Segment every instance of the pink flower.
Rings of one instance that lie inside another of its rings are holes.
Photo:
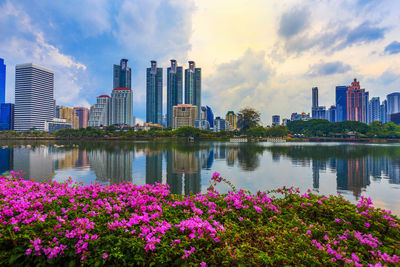
[[[238,219],[239,221],[243,221],[243,217],[239,217]]]
[[[32,251],[32,249],[27,249],[25,253],[27,254],[25,255],[31,255]]]
[[[200,265],[202,267],[206,267],[207,265],[205,262],[201,262]]]
[[[14,229],[13,230],[16,232],[20,230],[21,229],[17,226],[16,226],[12,228]]]
[[[103,254],[102,258],[105,259],[109,258],[108,257],[108,254],[107,253],[103,253]]]
[[[364,224],[365,227],[369,228],[370,226],[370,224],[366,222]]]

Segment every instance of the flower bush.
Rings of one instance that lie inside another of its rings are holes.
[[[78,184],[53,182],[39,183],[22,179],[19,173],[12,173],[12,177],[0,177],[0,266],[61,265],[75,266],[146,265],[195,265],[200,266],[223,265],[338,265],[361,266],[395,266],[400,264],[400,220],[389,211],[374,208],[371,199],[362,197],[358,205],[351,204],[340,196],[320,196],[308,192],[304,194],[293,188],[284,188],[268,192],[258,192],[254,194],[233,188],[226,194],[220,194],[214,189],[217,183],[228,181],[215,172],[207,193],[186,196],[170,194],[168,186],[162,184],[139,186],[128,183],[105,186],[97,184],[82,186]]]

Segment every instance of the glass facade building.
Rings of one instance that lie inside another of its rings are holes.
[[[336,86],[336,110],[337,114],[336,117],[336,121],[339,122],[347,120],[347,93],[348,87],[346,86]]]
[[[6,80],[6,66],[4,63],[4,59],[0,58],[0,104],[3,103],[5,103],[5,98]]]
[[[3,131],[13,130],[14,128],[14,104],[8,103],[4,103],[0,104],[0,130]]]
[[[33,128],[44,132],[45,122],[53,119],[55,115],[54,86],[54,72],[50,69],[31,63],[16,65],[15,96],[15,110],[14,114],[15,122],[14,127],[16,131],[26,131]]]
[[[183,102],[183,68],[177,65],[176,60],[172,59],[171,62],[171,66],[167,68],[167,124],[168,128],[173,126],[173,106],[184,103]]]
[[[390,120],[390,114],[400,113],[400,94],[399,92],[395,92],[387,95],[387,115]]]
[[[206,106],[206,112],[207,116],[206,118],[208,121],[210,125],[210,128],[213,128],[214,126],[214,115],[212,109],[208,106]]]
[[[131,88],[131,68],[127,66],[128,59],[121,59],[120,61],[120,65],[116,65],[116,63],[113,67],[113,89],[122,87]]]
[[[157,61],[151,61],[151,67],[147,68],[146,77],[146,122],[156,124],[162,125],[162,103],[163,79],[162,68],[157,68]]]
[[[378,97],[373,97],[369,102],[368,108],[369,110],[368,114],[369,116],[369,123],[373,122],[374,121],[381,121],[380,110],[380,98]]]
[[[189,68],[185,70],[185,104],[191,104],[197,106],[198,115],[197,118],[201,117],[200,116],[201,102],[201,68],[196,68],[195,66],[195,62],[193,61],[189,61]]]
[[[109,125],[127,126],[131,126],[130,127],[134,125],[133,116],[133,94],[131,88],[116,88],[112,91],[109,108]]]
[[[335,105],[332,105],[328,110],[328,120],[333,123],[337,122],[336,121],[337,113],[337,109]]]

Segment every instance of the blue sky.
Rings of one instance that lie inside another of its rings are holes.
[[[18,1],[0,0],[0,37],[0,57],[4,58],[7,65],[7,100],[12,102],[14,98],[14,72],[16,64],[32,62],[55,69],[55,92],[57,104],[71,106],[89,106],[95,102],[98,95],[110,93],[112,88],[112,66],[122,58],[127,58],[132,69],[132,85],[134,93],[134,114],[141,119],[145,117],[145,68],[149,66],[151,60],[157,60],[160,66],[166,68],[171,58],[177,59],[178,63],[186,67],[188,60],[194,60],[203,73],[203,103],[211,106],[217,115],[223,115],[229,110],[237,111],[242,107],[251,106],[261,111],[264,125],[271,123],[271,115],[276,114],[287,117],[293,112],[310,111],[311,88],[317,85],[320,89],[320,104],[328,106],[334,104],[334,89],[336,85],[349,84],[355,76],[360,80],[361,86],[370,91],[370,95],[383,97],[390,92],[400,91],[399,67],[400,59],[400,20],[397,12],[400,8],[400,1],[346,1],[342,0],[298,1],[255,1],[168,0],[130,1],[126,0],[108,1],[99,0],[81,1]]]

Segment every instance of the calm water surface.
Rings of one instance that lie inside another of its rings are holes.
[[[0,173],[23,170],[25,178],[40,181],[51,179],[61,182],[69,178],[87,184],[95,181],[104,184],[131,181],[136,184],[168,183],[173,193],[192,193],[204,192],[214,171],[218,171],[223,177],[228,178],[237,187],[253,191],[274,189],[284,186],[297,186],[303,191],[310,189],[319,194],[343,194],[345,198],[356,203],[361,195],[371,197],[375,206],[390,209],[399,216],[400,212],[400,145],[378,145],[327,143],[285,143],[281,144],[265,143],[257,143],[235,144],[223,142],[204,142],[196,143],[174,142],[26,142],[0,142]],[[221,192],[227,192],[227,187],[221,185],[217,189]]]

